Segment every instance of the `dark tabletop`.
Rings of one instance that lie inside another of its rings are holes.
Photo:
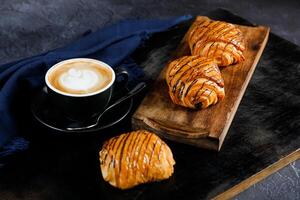
[[[300,16],[300,2],[294,1],[241,1],[238,3],[235,1],[210,1],[212,0],[200,1],[190,0],[184,1],[144,0],[140,1],[106,0],[102,1],[96,0],[82,1],[84,0],[75,0],[71,1],[63,0],[50,1],[42,0],[2,0],[0,7],[0,63],[4,63],[10,61],[20,58],[37,54],[60,46],[74,40],[87,30],[90,29],[94,30],[122,19],[131,17],[138,18],[147,18],[151,17],[160,18],[184,14],[190,14],[197,15],[206,13],[207,11],[222,7],[227,9],[257,24],[263,24],[271,27],[272,32],[300,46],[300,24],[299,20]],[[236,199],[300,199],[300,160],[292,163],[287,167],[270,176],[263,181],[253,186],[236,197]],[[24,190],[22,194],[15,194],[11,191],[6,191],[5,188],[0,188],[1,199],[40,199],[39,193],[48,193],[42,188],[35,188],[36,192],[28,194]],[[22,187],[23,180],[16,180],[16,182],[12,182],[16,188]],[[47,156],[54,156],[48,153]],[[79,144],[78,149],[82,148]]]

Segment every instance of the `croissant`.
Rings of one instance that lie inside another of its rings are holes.
[[[243,51],[245,50],[245,46],[242,33],[235,25],[228,23],[220,21],[214,21],[207,18],[202,18],[204,20],[196,21],[194,26],[192,26],[187,38],[190,48],[192,55],[199,55],[208,57],[216,59],[218,65],[222,67],[226,66],[240,62],[244,60]]]
[[[185,107],[192,108],[196,109],[205,108],[212,104],[216,104],[220,100],[221,100],[225,97],[224,84],[221,74],[217,65],[213,59],[199,56],[185,56],[171,62],[167,67],[166,74],[166,80],[169,87],[169,94],[171,99],[174,103]]]
[[[113,186],[123,189],[127,189],[143,183],[161,180],[169,178],[174,171],[173,166],[175,163],[171,150],[159,137],[152,133],[143,130],[139,130],[112,138],[105,142],[102,149],[99,153],[100,159],[100,165],[103,178]]]

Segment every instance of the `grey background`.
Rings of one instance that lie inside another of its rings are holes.
[[[95,30],[111,23],[127,18],[162,18],[185,14],[199,15],[220,7],[225,8],[245,18],[254,23],[266,25],[271,27],[272,32],[296,44],[300,45],[300,1],[261,1],[257,0],[253,1],[230,1],[232,0],[218,1],[205,0],[203,1],[189,0],[183,1],[176,0],[172,1],[160,0],[142,0],[140,1],[134,0],[129,1],[119,0],[48,0],[1,0],[0,4],[0,64],[21,58],[41,53],[63,45],[72,41],[78,37],[88,29]],[[300,191],[299,174],[300,162],[298,161],[269,177],[262,182],[250,188],[236,197],[236,199],[300,199]]]
[[[270,176],[241,193],[234,198],[234,200],[240,200],[245,199],[249,200],[272,199],[286,200],[287,199],[294,199],[292,200],[300,199],[300,163],[298,160],[297,162],[293,162],[286,167]]]
[[[122,0],[1,0],[0,11],[0,63],[4,63],[9,61],[28,56],[37,54],[63,45],[73,40],[88,29],[96,29],[125,18],[161,18],[185,14],[198,15],[220,7],[225,8],[255,23],[270,26],[273,32],[294,43],[300,45],[300,24],[299,17],[300,1],[263,1],[259,0],[245,1],[234,1],[230,0],[220,1],[205,0],[201,1],[197,0],[130,0],[126,1]]]

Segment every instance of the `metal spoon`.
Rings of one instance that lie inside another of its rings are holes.
[[[142,82],[138,84],[130,91],[124,96],[119,99],[111,105],[108,107],[100,114],[99,115],[96,120],[95,123],[87,126],[77,127],[71,127],[65,128],[70,131],[82,130],[92,128],[98,125],[99,122],[104,113],[105,113],[112,108],[124,101],[135,95],[140,92],[140,91],[146,87],[146,84],[143,82]]]

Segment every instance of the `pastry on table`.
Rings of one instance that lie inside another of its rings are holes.
[[[189,32],[187,40],[191,51],[191,55],[199,55],[208,57],[216,59],[218,66],[222,67],[241,62],[245,59],[243,55],[243,51],[245,50],[245,46],[242,32],[235,25],[228,23],[220,21],[215,21],[210,19],[206,17],[203,17],[192,26]]]
[[[130,133],[122,134],[116,137],[112,138],[105,142],[99,154],[100,158],[100,164],[102,175],[105,181],[108,181],[111,185],[121,189],[127,189],[143,183],[163,180],[169,178],[174,172],[173,166],[175,163],[171,150],[159,137],[154,134],[144,130],[138,130]]]
[[[205,108],[211,105],[216,103],[221,100],[225,97],[224,82],[219,69],[214,59],[205,57],[197,56],[185,56],[175,60],[168,64],[166,72],[166,79],[169,89],[169,94],[173,103],[186,107],[196,109]]]

